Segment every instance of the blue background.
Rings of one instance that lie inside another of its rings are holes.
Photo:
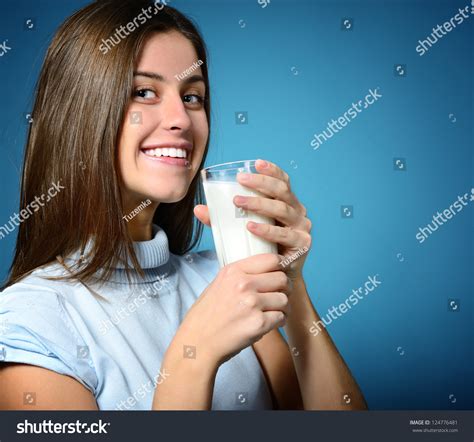
[[[415,50],[419,40],[431,34],[433,27],[452,18],[468,1],[297,1],[273,0],[265,7],[256,0],[229,1],[175,0],[170,3],[196,20],[208,44],[213,102],[213,138],[207,164],[260,157],[276,163],[290,175],[294,192],[307,209],[313,224],[313,245],[305,265],[305,280],[313,302],[321,317],[333,306],[341,303],[370,276],[377,274],[383,284],[327,328],[359,383],[371,409],[474,409],[473,342],[473,216],[471,203],[421,244],[414,238],[419,228],[431,223],[433,214],[446,208],[473,187],[473,45],[474,15],[466,19],[421,57]],[[59,24],[88,1],[3,0],[0,15],[0,45],[6,38],[12,50],[0,58],[0,182],[1,190],[0,225],[6,224],[19,205],[19,177],[27,127],[25,115],[32,108],[32,94],[46,48]],[[310,144],[314,133],[321,133],[332,118],[341,117],[354,101],[363,100],[368,91],[378,87],[382,97],[315,151]],[[15,239],[12,234],[0,242],[0,279],[4,278],[10,265]],[[393,167],[394,158],[406,158],[406,171],[397,171]],[[214,248],[208,228],[199,249]],[[353,218],[341,217],[342,205],[353,205]],[[396,76],[393,69],[396,64],[406,65],[406,76]],[[236,112],[248,112],[247,124],[237,124]],[[448,311],[448,299],[459,299],[458,312]],[[343,18],[353,19],[351,30],[343,30]],[[34,17],[35,27],[27,31],[24,21]]]

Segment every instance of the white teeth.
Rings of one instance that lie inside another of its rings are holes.
[[[175,148],[157,148],[155,149],[147,149],[144,151],[146,155],[150,156],[159,157],[163,156],[179,158],[186,158],[187,154],[187,153],[185,149]]]

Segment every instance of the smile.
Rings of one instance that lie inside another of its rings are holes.
[[[157,148],[155,149],[140,149],[140,154],[143,158],[151,163],[152,162],[156,164],[177,166],[189,169],[191,168],[191,164],[186,157],[187,153],[184,149],[174,148]]]
[[[150,148],[148,149],[141,149],[144,154],[151,157],[163,157],[178,158],[182,158],[187,159],[187,152],[185,149],[177,148]]]

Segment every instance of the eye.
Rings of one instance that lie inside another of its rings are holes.
[[[151,89],[145,88],[141,88],[143,89],[137,89],[133,92],[133,96],[145,99],[154,98],[153,96],[147,95],[147,93],[155,94],[154,95],[156,98],[156,92]]]
[[[183,97],[184,102],[187,103],[195,105],[201,105],[204,103],[205,99],[205,98],[200,95],[196,94],[188,94]]]

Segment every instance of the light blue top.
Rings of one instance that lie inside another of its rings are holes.
[[[69,282],[44,280],[41,276],[65,275],[67,271],[57,262],[36,270],[30,275],[0,293],[0,361],[24,363],[42,367],[73,377],[92,392],[100,410],[151,410],[155,386],[174,374],[160,371],[163,356],[187,311],[215,277],[220,268],[214,251],[206,251],[180,256],[170,253],[166,233],[155,224],[152,240],[133,243],[145,275],[144,279],[135,273],[132,282],[127,281],[123,268],[119,264],[107,284],[101,287],[94,283]],[[269,389],[253,348],[249,346],[220,366],[216,377],[212,405],[212,410],[272,409],[272,404]],[[199,350],[191,347],[183,349],[183,357],[199,357]],[[64,260],[68,266],[78,262],[79,252]],[[91,290],[102,297],[95,296]]]

